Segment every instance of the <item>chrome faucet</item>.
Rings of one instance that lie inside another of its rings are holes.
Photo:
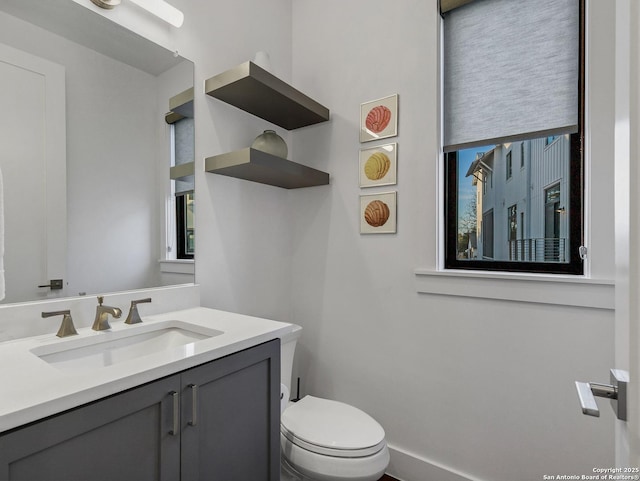
[[[97,297],[99,304],[96,308],[96,316],[93,324],[92,329],[97,331],[106,330],[111,328],[108,321],[108,315],[111,314],[115,319],[120,318],[122,311],[118,307],[104,306],[102,305],[104,297],[102,295]]]

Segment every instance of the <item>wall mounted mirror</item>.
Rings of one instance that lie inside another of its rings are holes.
[[[4,209],[4,303],[93,294],[192,282],[194,277],[163,273],[158,260],[175,255],[173,191],[170,168],[174,154],[175,127],[164,120],[172,97],[193,87],[193,63],[115,24],[72,0],[1,0],[0,7],[0,97],[4,108],[0,128],[3,140],[0,163]],[[193,156],[193,128],[178,142]],[[62,279],[61,289],[50,280]]]

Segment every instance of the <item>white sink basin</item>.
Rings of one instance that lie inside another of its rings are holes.
[[[135,326],[125,326],[116,331],[106,331],[91,333],[86,337],[63,339],[58,342],[31,349],[31,353],[60,370],[77,372],[106,367],[135,359],[139,357],[173,349],[180,348],[180,355],[183,351],[194,350],[194,344],[201,340],[207,339],[223,334],[223,332],[197,325],[176,321],[165,321],[151,324],[139,324]]]

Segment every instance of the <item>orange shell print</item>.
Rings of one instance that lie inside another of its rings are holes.
[[[384,106],[380,105],[371,109],[367,115],[365,123],[368,130],[375,133],[379,133],[383,131],[388,125],[391,119],[391,113],[390,109]]]

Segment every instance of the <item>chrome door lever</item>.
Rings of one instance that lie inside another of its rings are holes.
[[[609,398],[611,401],[612,407],[618,419],[627,420],[627,387],[629,379],[628,372],[623,370],[611,369],[610,374],[611,384],[605,384],[590,382],[575,382],[583,414],[598,417],[601,415],[594,396]]]

